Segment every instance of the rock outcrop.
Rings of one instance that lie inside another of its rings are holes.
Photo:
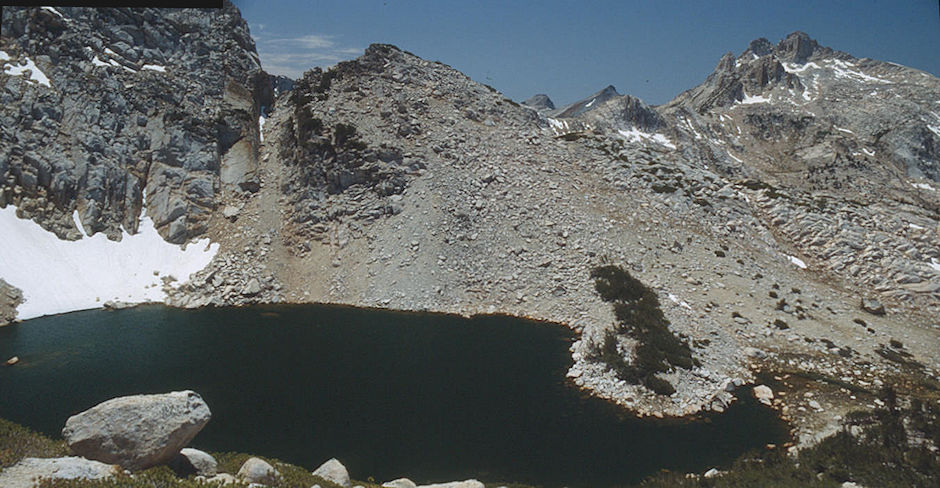
[[[36,488],[39,479],[54,480],[105,480],[118,473],[120,467],[78,457],[64,457],[62,458],[26,458],[11,466],[0,471],[0,486],[7,488]]]
[[[250,190],[256,182],[250,169],[257,164],[259,107],[272,105],[271,83],[261,68],[246,24],[235,7],[227,0],[223,9],[147,9],[137,10],[81,8],[3,8],[1,50],[9,60],[3,64],[30,63],[46,82],[38,83],[23,76],[4,76],[0,108],[0,207],[12,204],[61,238],[75,239],[81,236],[71,217],[76,210],[87,234],[102,232],[117,240],[122,228],[134,233],[143,205],[165,239],[178,244],[203,233],[225,187]]]
[[[8,325],[14,321],[17,315],[16,310],[17,306],[22,302],[22,292],[18,289],[10,285],[0,277],[0,327]]]
[[[90,459],[119,465],[126,469],[137,470],[171,462],[206,424],[211,416],[209,408],[199,395],[191,390],[153,395],[138,395],[111,399],[68,419],[62,434],[74,454]]]

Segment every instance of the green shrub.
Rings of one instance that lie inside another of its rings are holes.
[[[656,293],[621,267],[610,265],[595,267],[590,274],[595,282],[595,289],[604,301],[612,303],[617,323],[617,332],[627,334],[637,340],[638,344],[635,350],[635,359],[632,365],[627,365],[614,346],[613,352],[605,349],[608,343],[616,344],[616,338],[611,330],[606,337],[598,359],[603,362],[622,379],[634,383],[641,383],[659,394],[671,394],[675,390],[666,380],[652,376],[656,373],[668,371],[671,367],[691,368],[696,364],[688,344],[675,336],[668,328],[669,324],[662,311]]]

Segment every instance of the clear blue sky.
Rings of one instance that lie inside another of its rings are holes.
[[[370,43],[391,43],[427,59],[441,61],[467,74],[473,79],[493,86],[509,97],[520,101],[536,93],[547,93],[558,106],[578,100],[612,83],[620,92],[637,96],[652,104],[660,104],[703,81],[726,51],[740,54],[754,38],[765,37],[775,44],[793,30],[803,30],[823,45],[852,54],[898,63],[940,75],[940,15],[937,0],[771,1],[598,1],[580,0],[528,2],[505,0],[454,1],[436,0],[355,0],[333,1],[303,0],[233,0],[249,23],[265,70],[294,77],[314,66],[324,67],[358,56]]]

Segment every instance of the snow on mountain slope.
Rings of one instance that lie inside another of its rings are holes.
[[[164,280],[175,286],[188,279],[189,275],[204,268],[213,258],[220,245],[203,238],[184,247],[166,242],[157,232],[150,217],[141,218],[137,233],[132,235],[124,231],[120,242],[110,241],[102,232],[89,237],[83,232],[82,239],[75,241],[62,240],[33,221],[17,218],[15,206],[0,207],[0,234],[3,238],[3,251],[0,255],[0,277],[23,292],[24,302],[18,309],[18,319],[24,320],[40,316],[101,307],[109,300],[129,303],[160,302],[165,299]],[[75,224],[82,230],[76,211]]]

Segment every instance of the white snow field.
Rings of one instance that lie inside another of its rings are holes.
[[[205,239],[189,243],[186,248],[166,242],[157,232],[151,219],[147,216],[141,217],[138,234],[131,235],[124,231],[121,242],[110,241],[102,232],[76,241],[60,240],[56,235],[43,229],[33,221],[18,218],[12,204],[0,210],[0,278],[23,291],[24,301],[18,308],[17,319],[24,320],[41,316],[102,307],[109,300],[131,303],[160,302],[165,299],[161,278],[173,276],[176,286],[188,280],[189,276],[207,266],[218,250],[219,244]],[[79,229],[84,235],[84,230],[78,221],[76,212],[74,216]]]

